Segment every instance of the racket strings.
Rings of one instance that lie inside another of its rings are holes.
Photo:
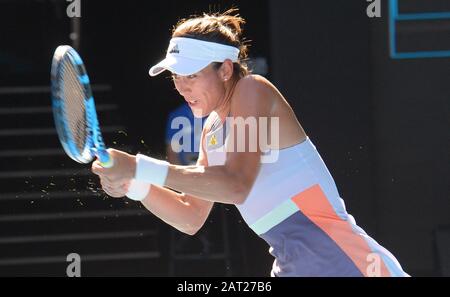
[[[84,100],[85,98],[85,92],[83,84],[78,80],[79,72],[75,68],[76,66],[66,60],[62,64],[62,76],[64,99],[64,111],[69,127],[72,138],[73,139],[80,154],[83,152],[86,142],[86,116]]]

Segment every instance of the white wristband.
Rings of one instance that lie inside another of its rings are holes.
[[[169,167],[169,163],[166,161],[160,160],[146,156],[141,154],[136,154],[136,170],[135,179],[139,181],[161,186],[164,186],[167,176]]]
[[[127,192],[126,195],[129,198],[136,201],[142,201],[148,194],[152,185],[132,179]]]

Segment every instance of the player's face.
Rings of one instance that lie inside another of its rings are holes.
[[[225,86],[219,75],[217,70],[211,64],[195,74],[187,76],[181,76],[174,74],[172,75],[175,86],[178,92],[184,97],[196,117],[203,117],[209,114],[214,110],[218,108],[225,95]]]

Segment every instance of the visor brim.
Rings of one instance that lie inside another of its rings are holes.
[[[178,75],[185,76],[194,74],[200,71],[209,65],[212,62],[203,60],[189,58],[177,56],[178,57],[172,56],[168,56],[157,64],[150,68],[149,73],[150,76],[154,76],[158,75],[166,70],[168,70]]]

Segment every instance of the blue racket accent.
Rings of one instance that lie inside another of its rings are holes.
[[[70,46],[66,46],[64,47],[69,47],[68,50],[72,56],[73,60],[74,63],[78,65],[84,65],[84,64],[81,58],[77,52],[72,48]]]
[[[84,76],[80,76],[79,79],[82,84],[88,84],[90,83],[89,79],[87,75],[82,75]]]
[[[106,149],[101,133],[96,111],[95,104],[90,85],[90,81],[81,58],[75,50],[68,45],[57,47],[53,59],[51,73],[51,92],[52,106],[55,124],[59,139],[66,153],[74,160],[80,163],[89,163],[96,155],[103,167],[109,167],[113,166],[113,161]]]
[[[93,153],[97,156],[102,166],[108,168],[112,166],[112,159],[109,155],[106,149],[100,129],[95,108],[94,98],[90,97],[85,101],[86,105],[86,111],[87,115],[88,127],[91,127],[92,137],[89,138],[93,143],[88,145],[92,148]]]

